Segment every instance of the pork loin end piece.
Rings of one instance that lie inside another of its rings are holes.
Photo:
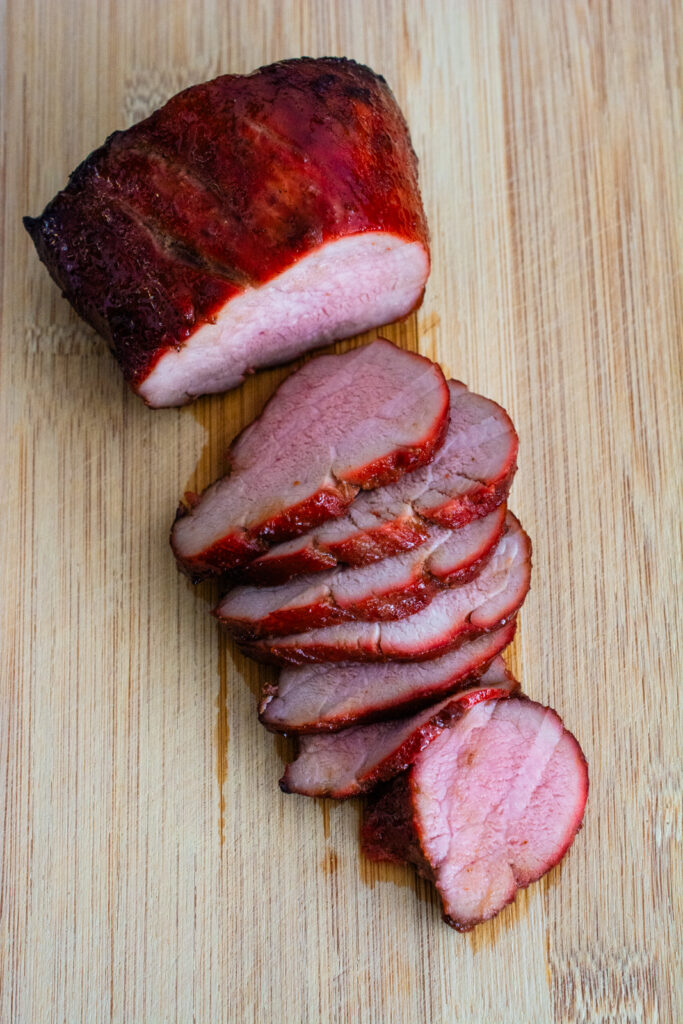
[[[436,885],[443,903],[445,921],[461,932],[495,916],[514,899],[516,892],[542,876],[561,860],[581,826],[588,790],[588,766],[579,745],[554,711],[520,696],[504,700],[478,703],[421,751],[407,773],[393,780],[367,812],[362,832],[363,850],[370,859],[413,862]]]
[[[520,686],[509,672],[501,658],[496,658],[477,684],[410,717],[351,728],[335,733],[304,736],[300,738],[297,759],[288,766],[280,782],[282,791],[316,797],[327,797],[342,799],[365,792],[400,773],[413,762],[420,751],[446,728],[455,722],[479,701],[505,699]]]
[[[65,188],[49,203],[40,217],[23,219],[41,259],[73,308],[108,341],[131,387],[152,407],[182,405],[202,394],[235,388],[254,368],[286,362],[309,349],[404,317],[420,304],[430,267],[427,226],[418,187],[417,166],[406,123],[385,80],[364,66],[342,58],[300,59],[281,61],[248,75],[227,75],[180,92],[149,117],[125,131],[115,132],[75,170]]]
[[[193,506],[184,510],[172,527],[171,544],[180,567],[195,580],[223,572],[248,562],[272,543],[289,539],[343,512],[361,488],[371,489],[395,480],[427,463],[442,443],[449,421],[449,392],[441,368],[423,356],[401,350],[382,338],[341,355],[320,355],[286,378],[266,405],[260,416],[235,439],[229,449],[230,473],[207,489]]]

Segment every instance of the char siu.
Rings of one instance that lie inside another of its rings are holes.
[[[450,380],[450,423],[445,440],[431,462],[408,477],[403,477],[378,493],[361,494],[344,515],[294,540],[274,546],[239,572],[240,581],[258,584],[279,584],[298,574],[322,571],[340,564],[361,566],[412,548],[426,540],[430,523],[454,529],[489,513],[505,501],[515,472],[518,440],[513,424],[505,411],[494,402],[470,391],[460,382]]]
[[[429,525],[427,538],[423,544],[409,551],[360,568],[341,567],[324,573],[297,578],[279,586],[269,587],[242,586],[230,591],[213,613],[240,639],[253,639],[259,636],[281,635],[354,620],[386,621],[405,617],[425,607],[441,589],[463,584],[476,575],[491,555],[503,532],[506,508],[502,505],[488,516],[474,521],[456,531]]]
[[[363,829],[363,851],[373,860],[412,861],[425,876],[433,880],[442,899],[445,921],[462,932],[494,916],[514,899],[517,890],[538,879],[561,860],[581,826],[588,789],[587,765],[580,747],[555,712],[523,697],[479,702],[433,740],[416,757],[409,771],[393,780],[367,813]]]
[[[180,92],[149,117],[125,131],[115,132],[76,169],[65,186],[38,217],[23,219],[43,263],[74,309],[108,341],[130,385],[151,407],[182,405],[199,395],[234,388],[255,368],[285,362],[309,349],[404,317],[420,303],[429,271],[428,232],[418,187],[417,166],[406,123],[385,80],[366,67],[342,58],[298,59],[278,62],[248,75],[227,75]]]
[[[297,535],[344,510],[362,487],[370,490],[426,463],[441,443],[448,425],[449,403],[448,389],[440,367],[425,358],[402,350],[381,338],[368,346],[339,355],[319,356],[285,379],[261,413],[233,442],[229,451],[230,473],[206,490],[191,509],[183,508],[173,527],[171,541],[179,565],[196,580],[245,563],[263,551],[267,544]]]
[[[261,721],[269,730],[293,734],[303,734],[336,731],[354,725],[402,716],[438,701],[476,680],[492,661],[514,638],[515,619],[498,629],[463,643],[454,650],[422,662],[398,662],[309,664],[284,668],[280,673],[277,684],[264,684],[259,711]]]
[[[283,637],[263,638],[244,645],[245,652],[257,660],[278,664],[303,664],[307,662],[348,661],[422,660],[434,657],[457,646],[466,639],[493,630],[516,615],[528,591],[531,565],[531,548],[529,539],[513,515],[507,512],[506,530],[486,565],[473,580],[459,587],[441,592],[421,611],[400,620],[387,622],[350,622]]]
[[[445,728],[454,723],[472,706],[482,700],[501,699],[520,687],[507,670],[501,658],[497,657],[476,685],[427,708],[410,718],[379,722],[347,729],[334,733],[302,736],[299,740],[297,759],[287,766],[280,784],[282,791],[316,797],[346,798],[369,790],[400,773],[412,763],[419,752]]]

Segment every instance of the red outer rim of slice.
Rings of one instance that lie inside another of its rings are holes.
[[[192,557],[184,557],[178,553],[172,529],[170,539],[170,544],[179,567],[195,584],[257,557],[267,549],[270,543],[296,536],[296,524],[306,524],[301,530],[309,529],[342,514],[347,508],[358,492],[358,487],[341,481],[337,490],[322,489],[298,505],[290,507],[279,516],[267,519],[254,528],[225,536]],[[182,504],[178,510],[175,521],[187,515],[189,509]]]
[[[464,495],[445,503],[437,509],[424,514],[424,518],[436,524],[452,528],[458,528],[467,524],[475,519],[484,517],[493,511],[501,504],[506,501],[517,468],[515,452],[514,462],[507,468],[504,476],[500,477],[498,481],[480,489],[472,494]]]
[[[429,463],[443,443],[448,430],[450,413],[450,398],[446,379],[440,380],[440,389],[442,393],[442,404],[437,421],[431,430],[420,438],[417,444],[409,446],[399,446],[390,453],[361,467],[346,479],[343,475],[337,478],[344,484],[360,485],[361,489],[374,489],[394,481],[403,475]],[[431,364],[429,359],[416,353],[411,354]],[[296,535],[306,531],[300,530]]]

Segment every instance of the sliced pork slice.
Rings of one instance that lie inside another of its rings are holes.
[[[514,638],[516,622],[512,620],[498,629],[462,644],[455,650],[423,662],[332,663],[295,666],[282,669],[277,685],[265,684],[259,708],[261,722],[270,730],[291,734],[303,734],[331,732],[357,725],[401,716],[436,702],[475,682],[491,662]]]
[[[425,358],[402,350],[380,338],[368,346],[344,354],[319,356],[288,377],[279,387],[259,417],[239,435],[230,448],[230,473],[206,490],[192,509],[183,509],[172,528],[171,543],[180,566],[196,580],[242,564],[262,552],[268,543],[298,534],[344,510],[361,488],[374,488],[426,463],[441,443],[448,424],[449,401],[447,384],[439,367]]]
[[[320,572],[340,564],[361,566],[417,546],[428,538],[430,523],[452,528],[461,527],[473,519],[487,515],[505,501],[515,472],[518,441],[512,422],[503,409],[494,402],[471,392],[460,382],[449,381],[451,421],[444,443],[429,465],[377,492],[360,495],[343,516],[289,542],[274,546],[239,572],[240,579],[255,584],[278,584],[300,573]]]
[[[362,832],[365,855],[375,860],[411,861],[435,883],[443,902],[445,920],[461,932],[494,916],[515,898],[516,891],[536,880],[558,863],[570,846],[582,822],[588,787],[587,763],[575,738],[565,729],[557,713],[523,697],[480,702],[458,718],[419,753],[408,773],[394,780],[368,812]]]
[[[244,646],[245,653],[258,660],[280,664],[303,664],[307,662],[413,660],[432,658],[459,645],[464,640],[495,629],[516,615],[528,591],[531,565],[531,547],[529,539],[513,515],[507,512],[506,530],[489,561],[474,579],[460,587],[442,591],[422,610],[404,619],[388,622],[356,622],[317,629],[284,637],[263,638]]]
[[[476,703],[484,700],[503,699],[520,687],[509,672],[501,658],[496,658],[477,684],[408,718],[382,722],[346,729],[340,732],[300,737],[297,759],[288,765],[280,783],[282,791],[317,797],[345,798],[370,790],[379,783],[390,779],[413,763],[418,753],[445,728],[454,723]]]
[[[144,121],[114,134],[82,163],[40,217],[23,220],[42,261],[75,310],[108,340],[129,384],[151,406],[181,405],[201,394],[234,388],[255,368],[287,361],[310,348],[402,318],[420,303],[429,271],[428,231],[418,188],[416,159],[404,119],[384,79],[353,61],[337,58],[301,59],[278,62],[248,75],[227,75],[180,92]]]
[[[495,549],[504,529],[506,508],[502,505],[487,516],[456,530],[430,526],[424,543],[411,551],[359,568],[338,567],[325,573],[301,577],[279,586],[269,587],[241,586],[228,593],[213,613],[240,639],[251,639],[261,636],[275,636],[355,620],[394,620],[414,613],[426,606],[441,589],[462,584],[476,575]]]

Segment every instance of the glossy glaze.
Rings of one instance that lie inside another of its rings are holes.
[[[227,301],[247,288],[263,285],[304,255],[341,236],[382,230],[427,245],[428,233],[417,184],[417,164],[404,119],[384,79],[362,65],[341,58],[301,59],[276,63],[245,76],[227,75],[180,92],[144,121],[111,136],[80,165],[40,217],[23,221],[44,263],[76,311],[108,339],[128,381],[137,388],[165,352],[178,347],[203,324],[211,322]]]

